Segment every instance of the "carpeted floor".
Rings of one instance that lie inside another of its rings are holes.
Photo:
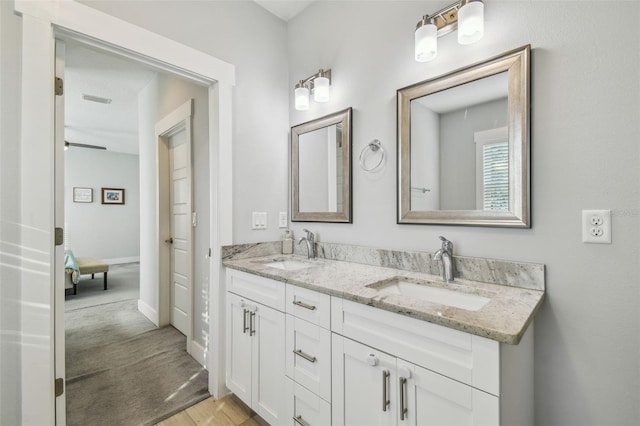
[[[135,298],[68,310],[65,314],[66,330],[66,379],[67,425],[142,425],[153,424],[209,396],[207,388],[208,376],[207,371],[186,353],[186,338],[171,326],[157,328],[137,310],[137,296]]]
[[[103,273],[95,274],[95,278],[91,280],[91,275],[82,275],[79,282],[76,295],[68,294],[65,298],[65,311],[119,301],[139,298],[139,263],[130,263],[126,264],[110,265],[110,269],[108,273],[108,288],[105,292],[103,289]]]

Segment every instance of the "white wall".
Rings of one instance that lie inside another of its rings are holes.
[[[19,143],[20,127],[19,101],[20,81],[21,20],[13,14],[13,3],[2,1],[0,5],[0,198],[0,384],[0,419],[3,424],[21,424],[21,353],[20,349],[21,311],[20,303],[21,291],[20,269],[23,263],[20,254],[20,230],[18,225],[20,216],[20,147]]]
[[[430,190],[425,192],[418,189],[411,189],[410,196],[410,209],[415,211],[432,210],[440,210],[440,128],[438,114],[430,110],[419,102],[411,102],[411,109],[411,169],[411,177],[410,184],[412,188],[422,188]]]
[[[289,94],[286,41],[286,24],[250,0],[205,2],[199,1],[128,2],[97,1],[84,1],[88,5],[233,64],[236,72],[236,84],[234,88],[233,175],[233,192],[242,195],[234,198],[234,221],[233,234],[234,242],[241,243],[280,239],[282,232],[278,227],[278,211],[288,211]],[[251,230],[251,215],[253,211],[268,211],[268,230]],[[318,72],[312,69],[307,73]]]
[[[140,219],[139,160],[138,155],[125,154],[99,150],[70,147],[65,153],[65,247],[73,251],[75,257],[92,256],[109,263],[138,260],[140,252]],[[101,190],[103,188],[125,188],[125,205],[102,205],[101,200]],[[93,188],[93,203],[73,203],[73,187]]]
[[[296,80],[321,67],[332,69],[332,100],[327,104],[312,104],[307,113],[290,109],[291,123],[303,122],[350,106],[354,107],[353,132],[355,153],[374,137],[380,139],[389,156],[386,173],[374,180],[355,165],[353,178],[354,224],[314,224],[309,228],[320,233],[323,241],[391,248],[432,251],[438,248],[438,235],[444,235],[455,243],[455,254],[546,263],[547,300],[537,318],[535,330],[535,387],[536,425],[631,425],[640,423],[639,290],[639,183],[640,61],[639,2],[485,1],[486,36],[476,44],[461,47],[453,35],[439,39],[439,56],[432,62],[418,63],[413,60],[413,31],[419,18],[446,5],[449,1],[316,2],[289,23],[290,98]],[[395,210],[396,90],[529,43],[532,47],[532,228],[520,230],[472,227],[397,225]],[[581,244],[581,209],[612,208],[613,245]],[[309,224],[294,224],[296,231]]]

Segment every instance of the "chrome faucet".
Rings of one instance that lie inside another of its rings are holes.
[[[453,250],[453,243],[442,236],[439,237],[442,242],[442,246],[439,250],[435,252],[433,259],[436,261],[442,261],[442,275],[443,281],[448,282],[452,282],[454,279],[454,273]]]
[[[302,230],[307,233],[306,237],[303,237],[299,239],[298,244],[302,243],[304,241],[306,242],[307,248],[308,259],[316,258],[315,237],[314,233],[309,230],[305,229]]]

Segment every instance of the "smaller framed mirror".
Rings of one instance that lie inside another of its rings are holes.
[[[351,165],[352,107],[296,126],[291,128],[291,165],[292,193],[291,198],[292,208],[291,221],[296,222],[337,222],[352,223],[352,193],[351,188],[352,178]]]
[[[526,45],[488,60],[433,79],[420,82],[397,91],[398,152],[398,223],[516,227],[530,228],[529,116],[530,90],[530,46]]]

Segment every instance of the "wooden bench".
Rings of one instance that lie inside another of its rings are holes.
[[[96,273],[103,273],[103,289],[107,291],[107,274],[109,269],[109,265],[95,258],[91,257],[77,257],[76,259],[78,266],[80,270],[80,275],[86,275],[91,274],[91,278],[94,279]],[[73,284],[73,294],[77,294],[77,284]]]

